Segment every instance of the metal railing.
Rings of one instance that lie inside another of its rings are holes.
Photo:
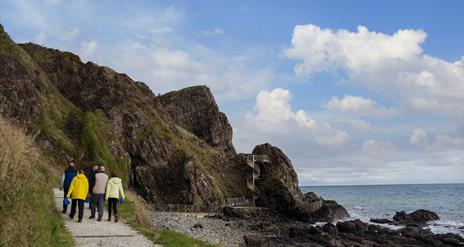
[[[153,205],[153,209],[157,211],[170,212],[186,212],[193,213],[191,212],[198,213],[217,213],[222,212],[222,208],[227,206],[236,207],[251,207],[252,205],[251,201],[243,197],[237,197],[235,198],[226,198],[224,203],[216,205],[210,205],[204,206],[188,204],[157,204]]]

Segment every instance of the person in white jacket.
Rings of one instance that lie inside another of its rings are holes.
[[[112,174],[112,178],[109,179],[106,188],[106,200],[108,200],[108,221],[111,221],[111,216],[113,211],[114,212],[115,220],[116,223],[119,219],[118,214],[118,205],[119,201],[123,202],[125,198],[121,179]]]
[[[94,185],[92,189],[91,190],[91,214],[90,219],[96,218],[95,217],[96,211],[98,208],[98,221],[102,221],[101,220],[103,216],[104,208],[105,195],[108,179],[108,175],[105,174],[105,168],[104,166],[100,166],[98,170],[95,172],[94,177]]]

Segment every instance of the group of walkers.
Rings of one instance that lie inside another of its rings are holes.
[[[114,214],[115,223],[119,221],[118,212],[118,203],[123,203],[125,197],[121,179],[112,174],[110,180],[105,172],[105,167],[94,165],[88,180],[83,169],[77,170],[73,161],[69,161],[67,169],[64,172],[62,176],[60,189],[64,191],[63,208],[62,214],[66,214],[69,203],[69,199],[71,199],[71,210],[69,217],[73,220],[76,213],[76,208],[78,208],[78,222],[82,222],[84,211],[84,206],[85,202],[89,202],[90,205],[91,215],[89,219],[94,219],[98,210],[98,216],[97,220],[101,221],[103,217],[105,200],[108,200],[108,221],[111,221],[112,214]]]

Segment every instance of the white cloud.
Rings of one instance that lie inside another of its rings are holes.
[[[97,42],[93,40],[92,41],[84,42],[81,43],[79,53],[85,61],[86,60],[90,60],[89,58],[93,55],[96,50],[98,46]]]
[[[350,136],[344,131],[335,129],[328,123],[324,121],[314,119],[304,110],[293,111],[290,104],[292,97],[290,91],[281,88],[277,88],[271,91],[264,90],[260,91],[256,98],[255,112],[249,112],[246,117],[244,127],[249,129],[246,131],[252,131],[277,141],[284,135],[290,141],[294,140],[303,142],[307,146],[315,146],[334,147],[342,145],[348,142]],[[261,137],[254,136],[258,139]]]
[[[373,157],[377,159],[387,159],[393,157],[397,148],[396,145],[389,141],[379,141],[371,139],[364,141],[363,146],[363,151],[366,156]]]
[[[464,153],[464,141],[462,138],[456,137],[452,137],[448,135],[444,134],[436,134],[434,137],[434,142],[428,146],[427,145],[427,150],[444,151],[456,150],[460,150],[463,155]]]
[[[212,35],[220,35],[225,33],[226,32],[222,29],[217,27],[215,27],[211,30],[202,30],[201,33],[202,34],[207,36]]]
[[[235,57],[205,47],[198,44],[184,48],[180,47],[173,47],[173,42],[167,42],[157,43],[149,45],[138,42],[133,42],[114,48],[119,51],[116,55],[113,51],[107,51],[113,53],[106,56],[107,64],[111,64],[116,69],[122,71],[134,76],[135,79],[144,81],[157,91],[165,92],[193,85],[203,84],[209,86],[219,101],[236,100],[240,100],[253,97],[263,87],[269,83],[274,79],[274,74],[271,68],[264,66],[256,66],[259,56],[251,55],[248,57],[243,58],[242,53]]]
[[[366,131],[371,129],[371,125],[370,122],[366,121],[362,119],[352,118],[348,118],[347,121],[351,126],[360,130]]]
[[[311,76],[316,73],[325,72],[336,72],[340,70],[346,72],[351,81],[362,85],[374,91],[399,101],[400,104],[414,110],[455,116],[461,114],[464,109],[463,99],[464,61],[450,62],[422,54],[421,44],[425,41],[427,34],[421,30],[402,29],[392,35],[368,31],[366,27],[360,25],[356,31],[323,29],[315,25],[297,25],[294,29],[292,40],[292,46],[284,51],[285,57],[300,61],[295,67],[296,74],[300,76]]]
[[[427,142],[427,132],[420,128],[415,128],[417,129],[414,129],[412,134],[409,140],[409,141],[411,144],[420,146],[421,145],[425,145]]]
[[[62,34],[62,38],[61,38],[63,42],[68,42],[72,41],[78,36],[80,32],[79,29],[75,28],[70,31],[65,32]]]
[[[376,102],[371,99],[366,99],[361,97],[355,96],[345,95],[343,99],[339,99],[338,97],[332,97],[330,101],[326,105],[327,110],[332,111],[340,112],[346,114],[361,116],[368,116],[373,115],[382,117],[386,117],[391,116],[396,113],[396,110],[392,108],[387,108],[378,106],[377,102]]]
[[[421,147],[425,150],[429,152],[442,152],[440,151],[464,150],[464,140],[459,137],[453,137],[446,134],[434,134],[433,139],[429,140],[428,135],[426,131],[420,128],[413,129],[413,131],[409,141],[413,145]]]

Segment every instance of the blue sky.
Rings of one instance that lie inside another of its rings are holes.
[[[255,144],[269,142],[283,149],[293,162],[302,185],[464,182],[463,106],[464,102],[463,61],[463,1],[204,1],[67,1],[63,0],[21,1],[0,0],[0,21],[15,42],[35,42],[46,46],[76,53],[85,61],[90,60],[128,74],[134,79],[146,82],[156,94],[196,84],[206,84],[211,88],[221,108],[229,117],[234,129],[234,142],[239,152],[250,152]]]

